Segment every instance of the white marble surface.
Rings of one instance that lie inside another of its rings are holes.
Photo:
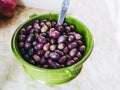
[[[120,60],[119,49],[119,43],[118,45],[119,38],[116,36],[120,35],[117,30],[114,26],[111,18],[109,13],[108,12],[105,2],[102,0],[91,0],[93,1],[87,0],[80,0],[80,3],[76,6],[76,10],[70,14],[74,17],[75,17],[80,20],[85,24],[86,24],[92,33],[94,38],[94,48],[92,53],[88,60],[85,62],[81,72],[76,78],[69,82],[61,85],[54,86],[50,86],[42,84],[40,82],[32,80],[24,71],[22,67],[19,62],[15,59],[13,55],[10,47],[11,39],[13,33],[17,27],[19,25],[29,18],[28,17],[28,16],[34,13],[35,13],[39,14],[53,12],[51,11],[47,11],[38,9],[34,9],[19,7],[16,10],[15,16],[13,18],[6,20],[0,20],[0,90],[119,90],[120,86],[120,77],[119,79],[120,73],[120,63],[119,58]]]

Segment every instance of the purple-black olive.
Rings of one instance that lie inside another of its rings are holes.
[[[77,49],[75,48],[71,50],[69,54],[72,58],[73,57],[76,55],[77,51]]]
[[[28,51],[28,53],[31,57],[35,52],[36,51],[32,48],[31,47]]]
[[[25,28],[22,28],[19,33],[22,35],[25,35],[26,33],[26,32]]]
[[[86,46],[85,45],[81,45],[83,46],[80,46],[79,50],[82,52],[86,50]]]
[[[27,36],[26,41],[28,42],[32,42],[34,40],[35,36],[34,34],[29,34],[31,35]]]
[[[75,38],[73,35],[69,35],[68,40],[69,42],[73,42]]]
[[[34,29],[40,29],[41,28],[38,23],[34,23],[34,27],[33,25]]]
[[[67,60],[66,66],[70,66],[74,64],[76,62],[73,60],[69,60],[68,62]]]
[[[43,48],[43,44],[38,43],[38,45],[37,43],[34,47],[34,49],[38,51],[42,49]]]
[[[59,38],[60,34],[58,31],[54,31],[51,33],[51,37],[55,39]]]
[[[43,44],[47,43],[47,42],[46,38],[42,36],[38,36],[38,42]]]
[[[65,55],[64,54],[63,51],[57,50],[54,51],[59,54],[61,56]]]
[[[20,41],[25,41],[26,36],[24,35],[19,35],[18,38]]]
[[[30,49],[31,45],[30,43],[25,43],[25,46],[24,46],[26,50]]]
[[[73,42],[69,44],[68,47],[70,49],[76,48],[77,47],[77,43],[75,42]]]
[[[43,56],[44,54],[44,50],[38,50],[37,53],[38,55]]]
[[[60,55],[59,54],[55,52],[51,52],[50,54],[50,58],[54,60],[58,60],[60,57]]]
[[[19,47],[22,48],[23,48],[25,44],[23,43],[25,42],[19,42]]]
[[[68,47],[65,47],[63,50],[64,53],[67,54],[68,54],[69,50]]]
[[[58,48],[59,50],[63,50],[65,46],[65,44],[64,43],[60,43],[59,45],[58,43]]]
[[[65,43],[67,39],[67,36],[65,35],[63,35],[58,38],[58,43]]]
[[[41,61],[40,55],[39,57],[36,53],[34,56],[33,54],[33,60],[35,60],[37,62]]]
[[[62,56],[59,60],[60,63],[64,63],[66,60],[67,59],[66,56]]]
[[[46,51],[44,55],[45,58],[49,58],[50,56],[50,51]]]

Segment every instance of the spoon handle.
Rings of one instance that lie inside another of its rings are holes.
[[[66,13],[67,12],[70,1],[71,0],[63,0],[61,10],[58,20],[57,24],[58,23],[60,25],[63,23]]]

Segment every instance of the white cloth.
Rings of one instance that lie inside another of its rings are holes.
[[[119,10],[120,1],[116,0],[76,0],[79,1],[75,7],[75,10],[72,11],[71,15],[86,24],[92,33],[94,38],[94,47],[93,51],[91,55],[88,59],[83,66],[82,71],[77,77],[68,83],[56,86],[52,86],[44,85],[38,82],[33,80],[26,74],[25,73],[21,65],[20,64],[13,56],[10,45],[10,37],[11,39],[13,33],[17,26],[24,22],[24,21],[28,19],[26,18],[33,13],[36,13],[41,14],[46,12],[49,13],[47,11],[43,12],[42,10],[24,9],[23,11],[21,8],[17,14],[13,20],[17,21],[9,24],[12,24],[9,26],[6,22],[4,26],[3,24],[2,26],[0,22],[0,75],[0,90],[119,90],[120,88],[120,63],[119,59],[120,59],[119,51],[118,51],[120,46],[120,42],[118,36],[120,36],[119,32],[120,32],[119,28],[120,18],[120,8]],[[26,0],[20,0],[23,1],[28,1]],[[38,1],[34,0],[32,0],[36,2]]]
[[[119,44],[120,47],[120,39],[119,41],[120,33],[120,0],[105,0],[106,2],[106,4],[109,10],[113,23],[114,26],[117,30],[116,37],[117,35],[117,40]]]

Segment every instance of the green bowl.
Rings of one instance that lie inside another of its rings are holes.
[[[33,79],[42,81],[42,82],[52,85],[64,83],[69,81],[77,76],[81,70],[83,64],[87,59],[91,53],[93,48],[93,39],[91,34],[87,27],[82,23],[76,19],[72,17],[68,16],[66,16],[65,21],[66,22],[70,24],[71,24],[75,25],[77,32],[78,32],[84,36],[84,40],[86,45],[86,50],[84,54],[82,59],[78,62],[70,66],[64,68],[56,69],[50,69],[40,68],[31,64],[30,64],[23,59],[18,48],[17,43],[17,37],[18,33],[21,28],[33,23],[34,20],[37,19],[41,20],[42,19],[48,19],[53,21],[57,21],[58,19],[58,14],[47,14],[39,15],[33,14],[35,15],[30,16],[30,18],[25,22],[18,27],[14,33],[12,39],[11,44],[12,50],[15,56],[19,62],[23,65],[24,69],[28,75],[30,75]]]

